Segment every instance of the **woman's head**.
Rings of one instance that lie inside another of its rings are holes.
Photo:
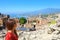
[[[15,20],[14,19],[11,19],[7,20],[5,24],[7,29],[10,30],[11,30],[15,29],[17,25]]]

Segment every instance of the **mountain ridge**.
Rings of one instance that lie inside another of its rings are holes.
[[[19,13],[18,12],[14,13],[9,13],[9,15],[13,17],[13,16],[15,17],[19,17],[22,16],[20,17],[25,16],[31,16],[32,15],[33,16],[41,14],[51,14],[60,13],[60,9],[54,8],[47,8],[45,9],[39,10],[31,12]]]

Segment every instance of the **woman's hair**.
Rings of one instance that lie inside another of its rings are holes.
[[[5,25],[8,30],[12,30],[15,26],[13,25],[17,25],[16,22],[16,20],[12,19],[10,19],[6,21],[5,24]],[[17,37],[18,37],[16,30],[14,28],[14,32]]]
[[[18,35],[15,29],[14,31],[15,34],[18,38]]]
[[[5,25],[8,30],[12,30],[14,27],[15,24],[16,26],[16,21],[14,19],[10,19],[6,21],[5,24]]]

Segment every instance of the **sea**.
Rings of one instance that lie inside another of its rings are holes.
[[[10,18],[19,18],[23,17],[27,18],[28,16],[16,14],[9,14],[10,16]]]

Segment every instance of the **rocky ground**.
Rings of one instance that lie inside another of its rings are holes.
[[[21,35],[19,36],[19,40],[60,40],[60,31],[56,29],[55,29],[54,25],[52,29],[51,27],[46,27],[42,29],[36,31],[26,32],[22,32],[18,35]]]
[[[48,27],[47,25],[38,30],[34,31],[22,31],[18,32],[19,38],[19,40],[60,40],[60,27],[55,26],[57,25],[52,25]],[[7,31],[3,30],[1,31],[0,32],[0,40],[4,40],[4,37],[6,32]]]

